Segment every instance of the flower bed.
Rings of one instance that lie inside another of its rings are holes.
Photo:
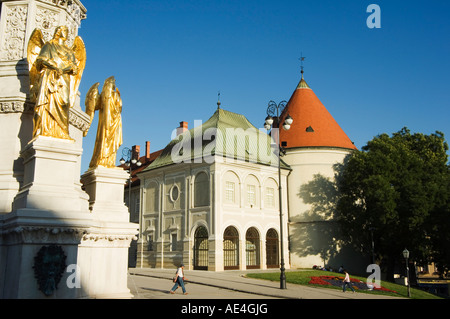
[[[343,282],[344,277],[332,276],[312,276],[310,282],[309,280],[308,284],[319,285],[329,285],[342,288],[343,284],[342,280]],[[358,279],[352,278],[350,279],[352,287],[356,290],[370,290],[366,283]],[[379,291],[383,291],[396,293],[398,292],[383,287],[377,288],[373,287],[373,290]]]

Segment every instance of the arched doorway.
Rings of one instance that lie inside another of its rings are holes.
[[[273,229],[269,229],[266,235],[266,264],[267,268],[277,268],[280,266],[279,263],[279,255],[278,251],[279,249],[279,245],[278,234],[276,230],[272,228]]]
[[[224,249],[224,269],[227,270],[235,269],[239,269],[239,237],[238,232],[234,226],[230,226],[225,229],[224,234],[223,251]]]
[[[194,270],[208,270],[208,232],[205,226],[199,226],[195,232],[194,239]]]
[[[249,269],[256,269],[260,268],[260,237],[258,232],[256,228],[252,227],[247,230],[246,235],[246,268]]]

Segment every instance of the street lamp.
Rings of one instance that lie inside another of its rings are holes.
[[[369,230],[371,233],[371,237],[372,253],[372,264],[375,264],[375,254],[374,245],[374,241],[373,232],[377,229],[374,227],[370,227]]]
[[[131,191],[132,171],[132,166],[135,165],[139,167],[143,164],[139,161],[140,160],[135,158],[132,150],[126,147],[122,150],[122,157],[119,162],[129,168],[128,173],[129,171],[129,181],[128,186],[129,190],[128,201],[128,207],[130,215],[131,215]]]
[[[280,144],[280,112],[286,107],[287,103],[285,100],[277,104],[273,101],[269,101],[267,111],[267,116],[265,120],[264,126],[267,130],[271,129],[274,124],[278,129],[276,142],[278,146],[277,150],[278,154],[278,167],[279,189],[279,200],[280,222],[280,233],[281,247],[280,245],[281,252],[280,257],[281,255],[280,265],[281,263],[280,272],[280,289],[286,289],[286,277],[285,273],[284,250],[283,229],[282,206],[282,197],[281,164],[281,155],[283,151]],[[288,131],[293,121],[292,117],[288,115],[283,124],[283,128]]]
[[[407,279],[408,297],[411,297],[410,291],[410,287],[409,270],[409,266],[408,262],[409,256],[409,251],[405,248],[403,251],[403,257],[405,258],[406,262]]]
[[[122,157],[119,161],[121,164],[128,168],[129,177],[128,180],[128,208],[131,219],[131,193],[132,173],[133,165],[140,167],[142,164],[139,159],[134,157],[136,153],[131,149],[126,147],[122,151]],[[141,269],[143,264],[142,260],[143,252],[143,224],[141,214],[139,214],[140,235],[141,245]]]

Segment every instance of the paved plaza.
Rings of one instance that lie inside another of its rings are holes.
[[[195,299],[366,299],[404,299],[390,296],[376,295],[348,291],[344,293],[340,290],[305,286],[292,284],[287,283],[287,289],[279,289],[279,282],[275,282],[245,277],[246,271],[208,272],[206,271],[186,270],[185,275],[187,279],[186,289],[189,294],[185,295],[182,294],[181,288],[178,288],[175,294],[169,294],[169,290],[172,288],[173,284],[171,279],[175,273],[175,269],[164,269],[130,268],[128,278],[128,286],[135,299],[182,299],[186,300]],[[256,270],[248,271],[254,273]]]

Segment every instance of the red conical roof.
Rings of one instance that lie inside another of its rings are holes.
[[[293,122],[289,130],[280,129],[280,142],[287,142],[286,148],[305,147],[334,147],[350,149],[357,149],[352,142],[307,84],[302,75],[302,78],[284,110],[282,114],[280,123],[284,123],[284,119],[288,114],[293,118]]]

